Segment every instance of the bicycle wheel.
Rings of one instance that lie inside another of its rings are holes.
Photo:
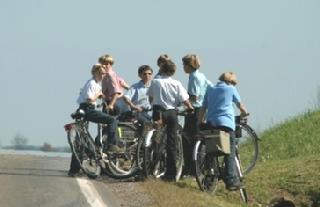
[[[144,154],[143,171],[146,177],[147,177],[151,175],[156,176],[154,177],[158,178],[165,174],[166,168],[165,169],[166,163],[166,151],[164,143],[162,143],[166,141],[166,133],[165,128],[162,128],[155,131],[154,132],[152,137],[152,141],[151,145],[144,148]]]
[[[140,137],[138,141],[137,151],[136,155],[137,165],[139,169],[139,170],[143,170],[144,155],[145,153],[144,154],[145,149],[144,142],[144,137]]]
[[[72,152],[75,156],[77,160],[80,164],[80,167],[85,174],[90,178],[95,178],[99,176],[101,172],[101,168],[98,161],[96,152],[95,151],[95,146],[93,140],[89,137],[86,139],[80,136],[80,134],[74,126],[73,128],[68,131],[68,139],[71,149]]]
[[[134,175],[138,170],[138,164],[136,158],[138,157],[136,156],[137,150],[139,137],[138,133],[136,129],[133,125],[125,123],[119,123],[118,126],[117,135],[119,139],[119,145],[126,150],[122,153],[108,153],[107,158],[107,162],[108,170],[112,173],[111,177],[118,178],[128,178]]]
[[[206,153],[206,149],[205,142],[200,140],[195,143],[193,158],[195,165],[196,180],[201,190],[206,192],[209,193],[213,193],[217,190],[219,178],[219,167],[217,157],[207,155]]]
[[[182,136],[183,129],[179,124],[178,133],[177,131],[176,148],[176,176],[175,178],[177,182],[180,178],[182,174],[184,163],[183,155],[183,151]]]
[[[249,125],[245,124],[241,125],[242,131],[242,136],[239,138],[235,138],[236,142],[236,146],[240,157],[241,163],[240,162],[241,170],[244,175],[246,175],[252,170],[255,165],[258,158],[259,149],[258,144],[258,138],[256,134],[252,128]]]

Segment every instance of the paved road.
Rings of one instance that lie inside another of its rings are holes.
[[[88,179],[84,176],[79,178],[71,178],[66,176],[69,163],[69,159],[58,157],[50,157],[23,155],[6,155],[0,154],[0,206],[5,207],[88,207],[92,206],[97,207],[107,207],[120,206],[118,201],[107,187],[107,186],[100,182]]]

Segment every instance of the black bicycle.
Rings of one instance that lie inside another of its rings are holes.
[[[165,173],[167,169],[166,167],[167,165],[166,161],[167,157],[166,145],[167,145],[166,125],[162,123],[160,124],[152,121],[145,124],[143,132],[143,138],[139,143],[137,155],[137,159],[140,167],[146,177],[151,176],[158,178],[162,177]],[[182,172],[184,160],[183,159],[182,133],[183,129],[180,125],[178,125],[176,141],[176,173],[175,180],[177,181],[180,179]]]
[[[138,169],[136,162],[136,155],[138,143],[138,137],[137,128],[134,122],[119,122],[116,135],[119,142],[124,151],[116,153],[102,150],[106,144],[107,137],[101,132],[104,125],[99,123],[97,124],[98,130],[98,134],[95,141],[88,130],[89,122],[85,118],[85,111],[79,109],[70,116],[76,121],[73,123],[67,124],[64,126],[67,133],[68,140],[72,152],[79,163],[81,168],[86,175],[91,178],[95,178],[99,176],[102,171],[109,176],[115,178],[126,178],[130,177],[136,173]]]
[[[217,189],[219,180],[224,179],[224,167],[223,153],[217,153],[210,150],[212,147],[213,134],[217,134],[218,130],[213,129],[202,131],[201,135],[198,136],[198,140],[194,147],[193,159],[195,164],[196,176],[197,183],[201,190],[210,193],[214,193]],[[248,174],[253,168],[257,160],[258,154],[258,138],[256,134],[253,130],[247,123],[247,118],[238,116],[236,119],[237,126],[236,131],[236,153],[235,159],[237,171],[239,177],[241,181],[243,181],[244,175]],[[240,188],[240,196],[243,201],[247,203],[247,195],[245,187]]]
[[[78,109],[76,112],[71,114],[71,116],[75,121],[74,123],[66,124],[64,127],[67,133],[67,138],[72,152],[76,159],[79,163],[82,170],[89,178],[95,178],[99,176],[101,172],[100,157],[96,150],[95,143],[90,134],[88,130],[88,126],[89,122],[84,119],[85,113],[82,109]]]

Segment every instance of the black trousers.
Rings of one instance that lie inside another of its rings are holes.
[[[178,125],[177,114],[176,110],[172,109],[173,110],[166,110],[161,112],[163,122],[166,124],[167,144],[166,148],[167,156],[167,170],[165,176],[166,177],[171,179],[175,179],[176,173],[176,145],[177,133]]]
[[[185,118],[183,138],[182,136],[183,142],[184,161],[184,165],[183,174],[188,175],[195,175],[195,167],[193,161],[192,155],[193,153],[193,149],[196,142],[195,135],[199,133],[199,125],[198,116],[200,109],[201,108],[194,108],[194,113],[192,114],[188,114]]]

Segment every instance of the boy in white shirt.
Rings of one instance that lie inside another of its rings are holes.
[[[106,74],[104,65],[99,64],[95,64],[91,70],[92,78],[87,81],[84,86],[81,90],[77,102],[79,104],[79,108],[85,111],[85,119],[92,122],[97,123],[103,123],[108,125],[108,143],[113,141],[117,138],[115,137],[116,123],[115,118],[103,112],[95,109],[97,98],[103,98],[104,96],[102,92],[101,85],[102,80]],[[69,176],[74,176],[80,171],[80,166],[78,162],[72,154],[71,164],[70,165],[70,169],[68,173]]]
[[[163,123],[167,126],[166,130],[167,136],[167,170],[164,176],[164,179],[170,181],[174,181],[176,174],[176,141],[178,124],[177,113],[176,108],[182,103],[186,106],[187,110],[193,110],[193,108],[189,101],[189,96],[186,90],[179,81],[172,78],[176,70],[176,66],[170,59],[168,61],[160,65],[160,76],[152,81],[148,93],[151,102],[153,106],[153,120],[158,121],[161,115]]]

